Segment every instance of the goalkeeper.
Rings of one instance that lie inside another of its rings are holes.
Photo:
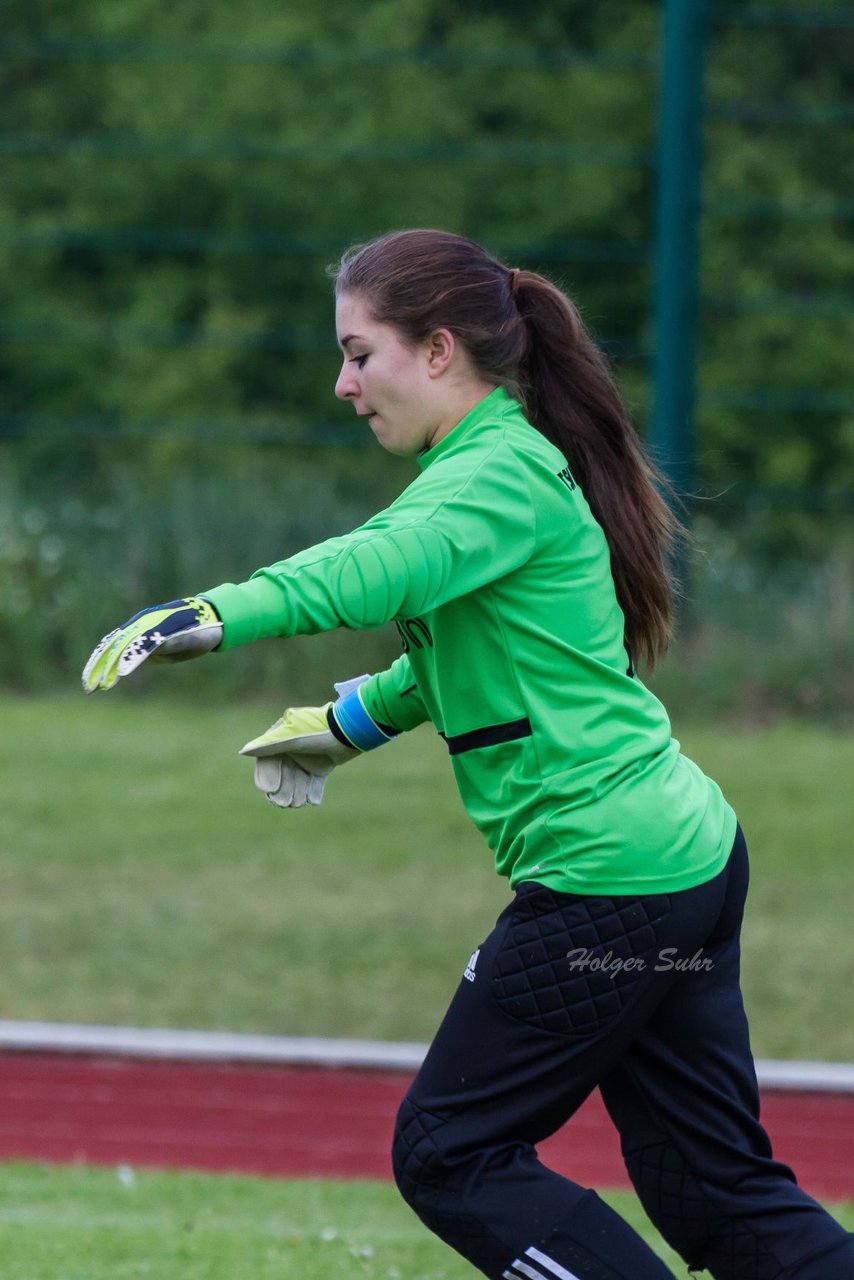
[[[243,750],[256,758],[256,782],[271,800],[286,807],[319,802],[330,769],[429,719],[447,743],[461,799],[514,891],[514,898],[473,955],[398,1118],[392,1155],[398,1187],[425,1224],[493,1280],[661,1280],[672,1274],[632,1229],[594,1193],[544,1166],[535,1146],[565,1122],[597,1085],[619,1133],[629,1174],[652,1222],[687,1264],[720,1280],[842,1280],[854,1274],[854,1241],[774,1157],[758,1118],[758,1093],[739,981],[739,936],[747,884],[747,853],[735,815],[717,785],[681,753],[662,705],[636,673],[664,654],[670,634],[669,549],[679,532],[604,362],[568,297],[537,273],[509,269],[468,239],[440,232],[410,231],[383,237],[344,256],[336,278],[336,325],[344,362],[335,388],[390,452],[414,456],[420,473],[396,501],[348,536],[330,539],[253,575],[141,613],[103,639],[83,672],[86,689],[109,688],[147,659],[188,657],[269,637],[398,623],[405,651],[386,671],[350,682],[326,708],[295,708]]]

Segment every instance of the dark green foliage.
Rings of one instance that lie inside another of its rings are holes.
[[[643,429],[647,415],[658,51],[661,4],[564,1],[535,6],[385,0],[366,6],[248,1],[239,14],[211,0],[168,6],[160,0],[77,0],[60,8],[11,0],[0,37],[0,168],[0,679],[19,685],[72,677],[95,630],[160,596],[193,591],[357,524],[402,487],[412,471],[361,442],[350,412],[331,395],[337,364],[327,266],[348,243],[399,226],[436,225],[473,235],[510,262],[542,270],[564,284],[611,355],[626,396]],[[794,580],[829,539],[844,557],[852,489],[852,295],[850,107],[844,108],[854,28],[724,21],[709,32],[696,469],[702,495],[728,494],[710,530],[739,525],[739,545],[749,565],[784,565]]]

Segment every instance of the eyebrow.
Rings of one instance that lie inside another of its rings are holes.
[[[339,345],[343,348],[346,349],[353,340],[364,341],[366,340],[357,334],[350,334],[341,340]]]

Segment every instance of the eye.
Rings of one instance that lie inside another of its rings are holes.
[[[360,370],[364,368],[365,363],[368,359],[368,355],[367,354],[359,356],[352,357],[350,362],[358,364],[356,365]]]

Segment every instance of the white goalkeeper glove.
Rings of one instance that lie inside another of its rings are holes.
[[[326,779],[334,768],[391,740],[396,734],[377,724],[366,710],[358,692],[359,686],[370,677],[366,675],[334,685],[340,699],[318,707],[290,708],[263,734],[247,743],[239,754],[255,757],[255,784],[273,804],[285,808],[302,807],[306,804],[319,805],[322,801]]]

